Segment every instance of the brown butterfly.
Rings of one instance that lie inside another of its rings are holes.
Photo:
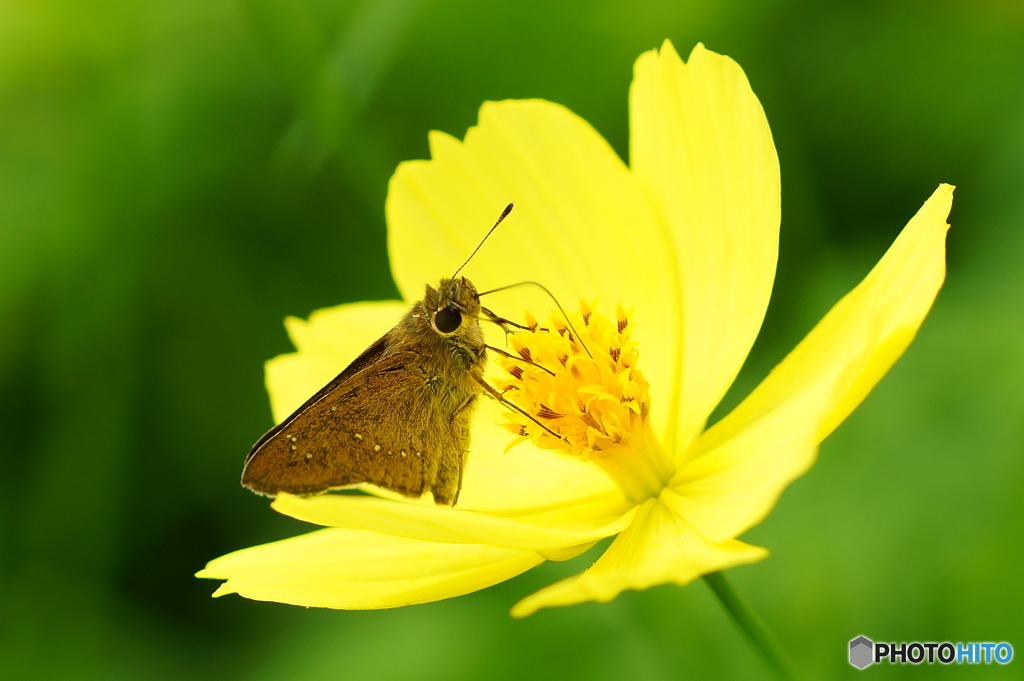
[[[465,277],[455,278],[462,267],[450,278],[442,279],[437,289],[427,284],[424,299],[414,304],[403,319],[287,419],[267,432],[251,449],[243,469],[242,485],[259,494],[272,496],[280,492],[307,495],[368,483],[415,498],[430,490],[437,504],[454,505],[460,493],[469,437],[469,418],[482,390],[521,413],[482,378],[489,349],[504,355],[509,353],[486,345],[479,321],[480,314],[507,329],[509,325],[525,329],[482,308],[476,287]],[[513,209],[509,203],[488,236]]]

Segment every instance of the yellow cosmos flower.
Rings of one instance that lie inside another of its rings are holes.
[[[764,113],[738,64],[698,45],[684,64],[669,42],[637,59],[630,95],[630,161],[628,167],[590,125],[560,105],[538,100],[487,103],[463,142],[439,132],[430,133],[431,160],[403,163],[392,178],[386,207],[393,274],[405,300],[344,305],[285,322],[298,351],[267,363],[267,383],[276,420],[281,421],[397,321],[427,283],[437,283],[470,252],[501,206],[514,197],[518,207],[465,271],[481,290],[531,278],[543,282],[564,301],[593,300],[571,316],[577,337],[560,316],[547,317],[552,303],[524,286],[495,295],[487,304],[512,318],[522,309],[542,311],[543,327],[511,336],[510,348],[545,368],[506,358],[491,369],[492,382],[560,437],[486,399],[475,417],[463,489],[455,509],[371,490],[375,495],[277,496],[275,510],[327,529],[230,554],[212,561],[198,576],[228,580],[215,593],[329,608],[386,608],[453,597],[501,582],[545,561],[574,557],[604,537],[618,536],[590,569],[529,596],[512,609],[522,617],[540,608],[611,599],[624,590],[690,582],[698,576],[763,559],[768,551],[735,539],[766,516],[787,484],[811,467],[819,444],[859,403],[910,343],[941,286],[952,186],[940,185],[868,276],[833,308],[785,360],[733,412],[706,430],[706,420],[735,378],[760,328],[774,280],[780,212],[779,163]]]

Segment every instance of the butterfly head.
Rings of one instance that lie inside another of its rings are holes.
[[[442,279],[437,289],[427,286],[423,304],[433,330],[443,337],[453,336],[469,327],[478,326],[478,319],[481,308],[477,291],[474,285],[465,277]]]

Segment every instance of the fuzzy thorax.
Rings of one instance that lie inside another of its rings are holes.
[[[581,300],[580,311],[571,315],[572,328],[557,311],[543,327],[527,312],[527,329],[509,337],[510,352],[520,358],[498,356],[497,361],[508,375],[502,386],[505,397],[537,421],[509,409],[505,426],[518,437],[510,446],[529,439],[538,447],[573,455],[600,466],[618,485],[627,498],[638,503],[659,493],[673,473],[671,462],[652,433],[648,420],[650,405],[649,385],[637,366],[639,352],[633,339],[630,314],[618,304],[614,321],[594,311],[592,306]]]

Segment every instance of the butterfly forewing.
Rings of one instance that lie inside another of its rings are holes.
[[[350,376],[298,412],[254,449],[243,472],[243,484],[258,493],[272,495],[282,491],[299,495],[308,495],[367,482],[409,496],[417,496],[432,488],[437,503],[451,503],[457,493],[463,455],[463,439],[458,437],[459,418],[453,419],[433,397],[430,383],[411,368],[417,367],[415,353],[400,353],[384,357]],[[389,394],[390,400],[359,399],[367,395]]]
[[[275,437],[280,431],[293,425],[294,421],[302,419],[304,413],[320,401],[328,397],[333,393],[351,377],[372,364],[385,354],[390,331],[370,346],[354,360],[337,376],[333,380],[311,397],[282,422],[272,428],[255,443],[246,457],[246,465],[262,449],[263,445]],[[243,485],[249,487],[246,480],[246,470],[243,470]]]

